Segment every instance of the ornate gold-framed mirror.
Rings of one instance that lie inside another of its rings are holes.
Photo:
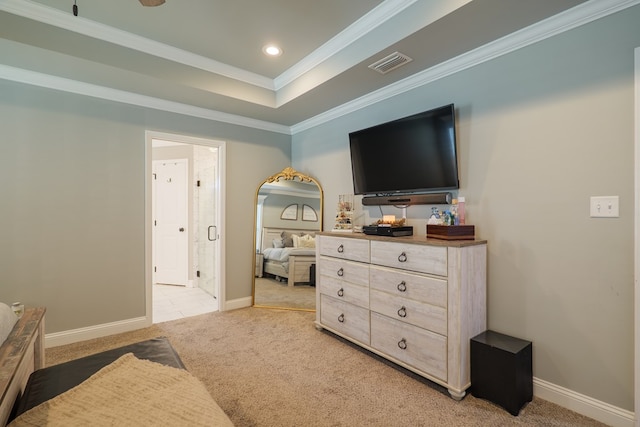
[[[311,311],[315,311],[315,233],[323,229],[323,190],[319,182],[313,178],[288,167],[266,179],[257,187],[254,206],[254,248],[252,306],[259,307]]]

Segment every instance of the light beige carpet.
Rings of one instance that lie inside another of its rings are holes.
[[[515,417],[496,405],[469,395],[459,402],[453,400],[441,388],[398,369],[371,355],[327,333],[316,330],[314,324],[315,313],[295,311],[249,308],[220,313],[212,313],[160,324],[142,330],[55,348],[47,349],[47,364],[54,364],[119,346],[158,336],[167,336],[190,372],[202,381],[216,401],[237,426],[336,426],[493,426],[604,426],[602,424],[546,401],[536,398]]]
[[[315,309],[315,287],[307,284],[297,284],[292,287],[287,285],[287,281],[281,281],[271,278],[263,277],[265,278],[255,278],[255,304],[269,307],[290,308],[313,310]]]

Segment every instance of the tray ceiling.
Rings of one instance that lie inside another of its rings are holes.
[[[433,68],[520,34],[527,29],[575,12],[594,3],[581,0],[350,0],[325,0],[321,2],[304,0],[168,0],[158,7],[143,7],[138,0],[76,0],[78,16],[72,14],[73,0],[0,0],[0,78],[13,80],[238,123],[284,131],[351,104],[356,100],[409,80]],[[396,51],[412,59],[384,75],[371,69],[369,65]],[[261,50],[267,43],[275,43],[283,49],[283,54],[274,58],[266,57]]]

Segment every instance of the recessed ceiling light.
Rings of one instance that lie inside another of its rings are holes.
[[[280,56],[282,53],[282,49],[277,46],[273,45],[267,45],[262,48],[262,50],[266,55],[271,56]]]

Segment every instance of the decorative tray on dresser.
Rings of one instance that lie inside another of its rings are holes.
[[[448,241],[429,239],[423,236],[391,237],[323,232],[316,235],[317,282],[316,287],[316,328],[325,329],[447,388],[451,396],[457,400],[461,399],[470,385],[470,338],[486,330],[486,240]]]

